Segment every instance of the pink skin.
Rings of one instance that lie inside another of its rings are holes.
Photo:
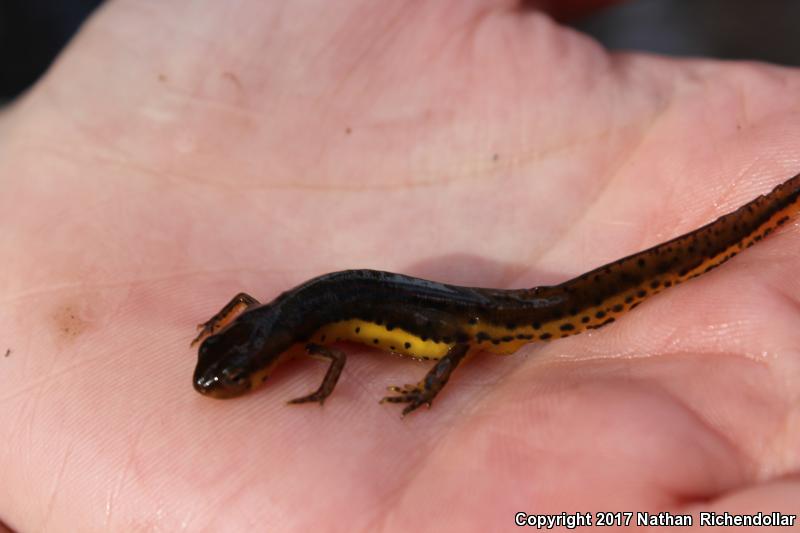
[[[241,289],[265,300],[315,274],[352,267],[387,269],[454,283],[517,288],[556,282],[707,223],[800,171],[800,76],[795,70],[764,65],[609,53],[590,39],[510,2],[343,2],[147,2],[118,0],[94,16],[42,82],[0,116],[0,344],[0,412],[0,519],[18,531],[303,529],[323,525],[338,531],[412,531],[438,526],[465,531],[512,528],[515,511],[797,511],[800,489],[800,227],[794,222],[721,268],[652,299],[610,327],[552,343],[527,346],[513,357],[478,356],[458,371],[432,408],[400,420],[398,406],[377,404],[388,385],[415,382],[429,366],[356,346],[343,346],[350,356],[339,386],[325,405],[286,406],[285,401],[316,389],[325,368],[313,359],[288,362],[259,391],[231,402],[204,398],[192,390],[194,329]]]

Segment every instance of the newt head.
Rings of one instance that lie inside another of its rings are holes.
[[[202,394],[216,398],[232,398],[244,394],[262,383],[279,361],[280,357],[291,343],[287,335],[281,334],[282,328],[274,328],[276,320],[265,320],[264,314],[265,310],[262,306],[259,313],[244,312],[219,332],[206,338],[201,345],[198,352],[198,359],[193,378],[194,389]]]

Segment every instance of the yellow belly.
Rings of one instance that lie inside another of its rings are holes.
[[[357,319],[333,323],[325,326],[315,333],[312,340],[322,344],[345,340],[356,342],[408,356],[425,359],[438,359],[447,354],[453,343],[435,342],[429,339],[423,340],[418,336],[396,327],[390,330],[385,326]]]

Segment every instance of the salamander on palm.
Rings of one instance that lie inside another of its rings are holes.
[[[715,268],[756,243],[795,216],[800,208],[800,174],[731,213],[687,234],[600,267],[558,285],[511,290],[455,286],[393,273],[370,270],[349,270],[317,276],[264,304],[241,292],[205,324],[192,344],[201,342],[193,385],[200,393],[217,398],[231,398],[258,387],[281,361],[295,353],[298,345],[312,355],[332,361],[318,390],[289,403],[322,402],[332,393],[346,361],[345,353],[328,345],[341,341],[351,341],[415,358],[436,360],[434,366],[417,385],[391,388],[392,394],[382,401],[406,404],[403,415],[431,403],[469,352],[480,351],[509,355],[525,344],[565,337],[607,325],[651,296]]]

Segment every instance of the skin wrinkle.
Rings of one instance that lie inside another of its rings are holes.
[[[800,318],[800,298],[791,296],[781,287],[776,287],[772,285],[768,285],[769,289],[776,297],[785,302],[794,312],[795,318]],[[762,359],[758,361],[768,366],[774,379],[780,380],[784,386],[783,390],[790,393],[796,389],[796,384],[791,381],[792,377],[786,373],[777,368],[777,364],[770,364]],[[793,417],[797,417],[791,409],[787,409],[784,417],[786,421],[786,432],[783,436],[785,441],[792,442],[789,435],[790,421]],[[795,403],[800,396],[800,391],[792,398],[787,398],[787,404],[791,406],[794,399]],[[780,361],[782,367],[784,361]],[[790,448],[786,446],[787,452]]]
[[[61,463],[51,489],[49,498],[41,525],[38,529],[42,531],[48,530],[53,516],[53,511],[56,503],[56,499],[61,492],[61,487],[64,477],[64,473],[73,454],[76,444],[73,439],[67,444],[67,448],[62,457]]]
[[[228,115],[232,115],[236,119],[242,119],[248,123],[253,124],[262,123],[269,118],[269,114],[256,108],[249,107],[239,100],[231,102],[221,96],[209,95],[197,95],[190,90],[174,84],[174,82],[169,81],[165,84],[167,88],[167,93],[159,96],[155,103],[159,108],[167,108],[171,110],[184,108],[191,104],[193,114],[197,115],[208,110],[221,111]],[[241,92],[247,93],[240,81],[236,86]],[[222,79],[232,79],[225,75]],[[231,80],[230,84],[235,83]]]
[[[785,453],[781,461],[779,461],[777,466],[778,474],[788,475],[792,475],[790,470],[795,460],[795,453],[793,449],[793,443],[797,441],[797,436],[800,435],[800,416],[790,408],[797,404],[800,397],[800,393],[796,393],[795,397],[787,402],[788,407],[784,416],[782,425],[783,431],[778,433],[785,438],[780,440]],[[761,472],[761,478],[767,480],[771,478],[776,472],[772,471]],[[800,476],[800,471],[794,475]]]
[[[561,233],[553,237],[548,245],[544,248],[540,247],[540,251],[535,257],[527,256],[528,260],[526,264],[531,265],[539,264],[542,260],[546,258],[556,244],[562,242],[570,242],[569,237],[573,234],[580,223],[586,220],[587,216],[594,206],[598,204],[614,181],[614,178],[617,174],[614,169],[605,175],[609,178],[600,180],[601,185],[587,202],[585,206],[581,209],[575,210],[576,215],[570,219],[565,220],[561,225],[563,229]],[[635,155],[638,148],[644,143],[645,137],[642,136],[638,142],[629,150],[626,153],[616,168],[617,169],[624,167],[625,163]],[[526,277],[526,272],[524,271],[519,274],[519,278]],[[570,148],[565,146],[561,150],[566,150]],[[535,267],[531,266],[527,270]]]
[[[772,284],[768,284],[766,285],[774,297],[787,304],[787,305],[793,312],[796,319],[800,319],[800,296],[793,296],[786,291],[783,287]]]
[[[407,468],[408,475],[404,476],[404,482],[399,484],[395,490],[387,493],[385,497],[388,502],[401,501],[414,494],[420,477],[425,473],[426,462],[437,456],[438,451],[452,445],[449,441],[449,435],[461,428],[451,424],[446,424],[447,431],[443,434],[437,432],[437,439],[430,439],[426,441],[433,444],[423,452],[418,452],[419,459],[413,468]],[[398,516],[396,511],[389,513],[378,513],[372,522],[368,523],[367,531],[394,531],[388,528],[387,523]],[[465,403],[458,413],[451,414],[452,418],[468,416],[483,409],[482,404],[478,398],[474,397]],[[507,368],[504,376],[512,373],[513,369]],[[403,421],[398,424],[403,428]]]
[[[6,401],[18,397],[35,390],[44,390],[48,384],[54,384],[56,380],[62,380],[79,371],[91,363],[105,360],[107,364],[114,365],[117,360],[109,360],[109,355],[106,353],[101,353],[91,358],[81,358],[63,368],[55,372],[50,366],[46,375],[31,380],[22,387],[15,390],[8,394],[0,395],[0,401]],[[127,362],[123,355],[117,356]],[[31,416],[31,421],[33,420],[33,416]]]
[[[134,471],[137,451],[138,447],[146,428],[146,422],[135,424],[136,430],[128,452],[128,458],[119,470],[116,476],[116,482],[107,492],[105,507],[105,513],[103,525],[103,530],[109,530],[113,522],[113,517],[115,506],[115,502],[121,495],[126,482],[129,478],[128,474]],[[141,421],[150,420],[154,413],[151,412],[148,416],[141,417]]]
[[[220,530],[220,528],[213,526],[220,520],[226,521],[212,510],[217,509],[225,509],[230,507],[228,504],[235,501],[235,496],[243,493],[248,489],[242,481],[234,484],[226,483],[220,489],[213,492],[204,503],[203,512],[192,516],[190,520],[186,521],[186,527],[190,530],[195,530],[209,528],[212,530]],[[198,527],[198,523],[203,525]]]
[[[669,354],[678,355],[689,353],[706,356],[723,355],[729,356],[734,355],[761,365],[767,365],[769,362],[760,357],[756,358],[750,353],[746,351],[740,352],[734,352],[730,350],[721,351],[716,348],[706,349],[697,347],[697,341],[691,352],[687,352],[685,347],[686,341],[685,334],[679,326],[671,327],[669,333],[663,337],[663,346],[658,355],[664,355]],[[692,280],[697,284],[704,283],[711,288],[711,284],[720,283],[716,280],[719,273],[712,272],[703,276],[702,280]],[[730,261],[732,262],[741,262],[747,259],[747,255],[740,255]],[[676,297],[680,288],[674,288],[674,293]],[[749,322],[745,321],[742,323],[746,324]]]
[[[737,118],[737,125],[742,123],[749,124],[753,121],[749,118],[751,114],[748,110],[748,104],[747,106],[748,99],[746,96],[747,92],[740,83],[731,82],[735,93],[737,97],[738,106],[741,114]]]
[[[437,439],[428,439],[429,444],[424,451],[417,452],[418,459],[410,468],[406,468],[407,475],[403,476],[403,483],[397,483],[396,489],[386,493],[386,501],[393,502],[400,500],[405,500],[408,495],[414,493],[415,485],[420,477],[425,471],[426,461],[429,461],[431,457],[437,455],[436,452],[446,446],[449,442],[449,435],[458,429],[454,424],[446,424],[444,433],[437,433]],[[392,531],[387,528],[387,524],[390,519],[394,519],[396,515],[396,510],[392,512],[378,515],[374,523],[370,523],[366,531]],[[402,424],[402,420],[397,423]]]
[[[762,484],[756,487],[749,486],[737,491],[725,494],[717,498],[710,499],[702,502],[691,502],[684,506],[679,512],[696,514],[700,511],[714,511],[718,513],[726,511],[741,510],[748,513],[765,506],[775,506],[776,499],[776,495],[769,492],[770,487],[777,484],[782,484],[788,481],[788,488],[795,489],[788,492],[792,502],[796,501],[797,486],[800,479],[799,475],[787,475],[770,481],[769,483]],[[745,494],[764,491],[765,486],[767,490],[766,496],[762,493],[762,497],[754,502],[746,502],[745,507],[733,504],[736,500],[741,498],[741,495]],[[796,505],[784,511],[793,510]],[[720,530],[724,528],[717,528]]]
[[[475,36],[483,25],[490,14],[477,9],[475,15],[467,18],[459,25],[453,27],[453,31],[447,34],[440,36],[443,40],[440,46],[431,53],[428,57],[423,59],[425,66],[432,70],[449,54],[454,54],[453,61],[457,63],[463,61],[465,57],[459,57],[459,54],[471,54],[467,61],[474,58],[474,49],[470,46],[462,45],[462,43],[475,43]]]
[[[30,449],[33,442],[35,442],[31,436],[29,423],[30,423],[29,419],[25,416],[29,410],[29,404],[31,404],[33,400],[29,398],[21,402],[20,408],[16,410],[15,416],[13,421],[10,425],[9,435],[25,435],[26,437],[22,442],[21,448]]]
[[[31,398],[28,404],[29,410],[21,426],[25,429],[20,433],[25,435],[26,439],[30,446],[37,442],[35,435],[35,430],[37,419],[42,401],[43,392],[46,390],[46,382],[43,380],[38,386],[30,387],[29,390],[31,393]]]
[[[740,460],[729,465],[735,467],[743,463],[748,463],[752,465],[749,469],[745,467],[745,471],[752,470],[755,464],[736,443],[732,436],[726,434],[712,425],[694,408],[677,394],[660,383],[654,380],[637,377],[637,381],[643,383],[647,382],[649,386],[648,390],[657,392],[670,399],[672,404],[677,405],[697,426],[705,429],[707,433],[713,436],[715,441],[721,443],[732,455]],[[671,507],[679,507],[690,501],[708,500],[719,494],[719,490],[709,494],[687,493],[678,494],[667,503]],[[741,479],[740,486],[746,486],[746,474],[742,472],[736,475]],[[670,489],[660,491],[665,494],[675,494],[676,488],[672,486],[664,485]],[[703,449],[705,453],[709,453],[707,449]],[[727,487],[726,491],[733,490]]]
[[[340,191],[389,190],[400,188],[405,188],[404,185],[386,187],[373,184],[345,186],[340,185],[332,186],[327,184],[320,186],[311,185],[307,183],[299,183],[294,180],[290,183],[286,183],[282,185],[277,185],[273,184],[270,188],[284,188],[292,190],[299,189]],[[462,176],[450,179],[445,178],[441,178],[423,181],[417,179],[413,185],[425,185],[434,186],[438,184],[446,184],[452,181],[459,181],[463,180],[465,175],[462,172]],[[195,101],[208,105],[224,105],[221,103],[203,98],[187,96],[187,98],[191,98]],[[203,182],[202,176],[194,176],[188,181],[197,182]],[[488,176],[481,176],[486,172],[465,174],[468,176],[471,174],[485,180]],[[554,148],[554,153],[562,150],[568,147]],[[593,141],[594,137],[587,138],[584,142],[588,142]],[[234,110],[239,110],[238,106],[229,106]],[[239,183],[239,186],[247,189],[247,185]],[[259,185],[250,190],[260,190]],[[540,148],[538,148],[539,156],[543,155]],[[222,189],[222,182],[218,186]],[[130,160],[127,157],[126,162]],[[214,183],[213,181],[209,182],[205,183]],[[260,115],[253,115],[257,117]],[[396,182],[399,180],[392,180]]]
[[[770,476],[776,473],[775,468],[769,469],[760,456],[751,456],[738,446],[734,436],[725,434],[706,423],[705,425],[711,429],[728,443],[741,459],[738,463],[747,465],[745,469],[749,482],[762,482],[768,480]],[[741,358],[749,364],[767,368],[770,373],[774,374],[773,370],[775,365],[763,360],[757,360],[746,358]],[[775,434],[768,436],[764,435],[763,442],[775,442],[775,440],[787,440],[785,432],[782,433],[778,427]],[[710,355],[718,355],[726,357],[736,356],[727,352],[717,353],[699,352],[697,356],[707,357]],[[780,417],[785,420],[792,413],[790,409],[786,409],[786,414]],[[695,413],[698,418],[702,421],[700,413]],[[781,402],[790,407],[790,402]],[[683,404],[677,395],[675,399]],[[687,409],[692,409],[686,404]]]
[[[415,485],[420,477],[425,472],[426,462],[437,455],[437,451],[449,445],[449,435],[459,428],[452,424],[446,424],[447,431],[443,433],[437,433],[437,439],[428,439],[427,443],[431,443],[424,452],[418,452],[419,458],[412,468],[406,468],[408,474],[404,476],[403,482],[398,484],[396,489],[386,493],[385,498],[388,503],[406,499],[408,495],[413,494],[415,490]],[[374,519],[368,523],[367,531],[393,531],[388,528],[387,523],[396,518],[396,511],[388,513],[377,513]],[[477,399],[473,402],[469,403],[470,407],[460,409],[458,413],[452,414],[453,419],[457,416],[467,416],[466,411],[476,411],[480,405]],[[398,426],[404,427],[403,421],[399,421]]]
[[[747,487],[746,481],[755,481],[759,480],[754,475],[762,469],[762,465],[738,446],[734,436],[726,434],[711,424],[693,407],[681,398],[679,394],[655,380],[629,373],[626,376],[642,383],[648,382],[648,390],[657,390],[661,394],[667,397],[694,421],[697,425],[702,427],[727,449],[738,459],[734,464],[745,464],[750,465],[743,470],[750,473],[745,476],[748,480],[742,482],[742,487]],[[665,352],[652,354],[644,360],[656,357],[679,357],[683,355],[688,355],[706,358],[716,356],[731,357],[732,353],[715,351],[709,352],[671,352],[668,348]],[[688,495],[671,502],[670,506],[680,506],[687,502],[697,502],[698,495]],[[751,363],[763,367],[769,365],[764,361],[746,359]],[[588,359],[593,360],[608,360],[608,356],[599,355]],[[559,364],[563,361],[557,360],[553,363]],[[706,496],[706,500],[714,497],[713,496]],[[611,356],[611,361],[618,360]],[[525,380],[523,375],[520,379]]]
[[[50,294],[54,298],[59,298],[58,293],[65,292],[73,293],[77,289],[87,289],[83,292],[98,292],[102,289],[142,288],[152,284],[175,280],[182,280],[188,277],[198,277],[215,274],[263,272],[260,270],[247,271],[241,268],[220,268],[215,270],[197,269],[184,272],[177,271],[173,274],[168,274],[156,276],[110,282],[95,282],[88,284],[84,281],[66,282],[56,285],[50,285],[45,287],[30,289],[25,292],[17,292],[15,296],[0,300],[0,304],[4,305],[16,303],[38,297],[44,297]],[[116,311],[121,310],[117,307]]]
[[[494,179],[494,165],[490,165],[485,168],[470,172],[455,173],[451,171],[439,174],[437,178],[425,179],[416,178],[410,183],[403,180],[387,180],[388,185],[354,183],[350,185],[325,183],[317,184],[294,180],[283,182],[272,182],[268,187],[257,181],[250,183],[238,181],[237,189],[243,192],[274,190],[300,190],[334,192],[338,193],[349,192],[361,193],[400,190],[409,190],[421,187],[439,187],[461,182],[480,182]],[[114,164],[127,170],[147,173],[154,177],[165,178],[182,181],[196,185],[201,184],[214,187],[221,191],[228,189],[229,184],[225,182],[205,179],[203,175],[195,174],[158,171],[137,163],[138,159],[112,146],[106,146],[106,154],[94,153],[92,158],[107,164]],[[601,131],[576,140],[568,145],[546,147],[539,145],[530,152],[521,151],[514,159],[517,167],[572,149],[576,145],[590,144],[605,136],[607,132]],[[223,103],[192,97],[199,103],[224,107]],[[75,154],[62,150],[61,154],[65,160],[74,160]],[[509,165],[513,163],[505,157],[500,164]],[[49,147],[47,152],[58,153],[60,149]],[[243,113],[237,106],[229,105],[231,109]],[[117,159],[109,157],[113,152],[121,156]],[[259,117],[249,112],[249,116]],[[607,182],[602,191],[608,187]],[[101,138],[94,138],[96,142]],[[31,150],[38,150],[35,146]],[[449,178],[440,176],[453,176]]]
[[[650,380],[651,390],[655,390],[668,397],[672,400],[672,403],[680,407],[682,411],[688,415],[697,425],[705,428],[707,433],[711,435],[727,449],[731,455],[739,459],[730,466],[735,467],[741,465],[746,465],[737,476],[742,479],[741,483],[743,487],[747,477],[751,477],[757,463],[742,450],[737,444],[732,435],[722,432],[719,428],[715,427],[694,408],[677,394],[667,388],[662,384],[654,380]]]
[[[674,403],[680,407],[683,412],[689,415],[691,419],[701,426],[705,427],[708,432],[716,437],[714,439],[720,442],[736,456],[742,456],[741,451],[737,449],[734,442],[729,437],[710,425],[693,409],[686,403],[681,401],[679,397],[657,383],[653,383],[659,392],[673,400]],[[418,467],[414,469],[413,475],[407,476],[404,485],[403,495],[415,493],[415,482],[425,470],[424,465],[420,463]],[[381,527],[377,528],[378,524],[374,522],[369,524],[369,530],[382,531],[386,531],[386,522],[395,516],[393,515],[382,515],[379,523]],[[437,445],[421,456],[428,458],[432,457],[436,455],[436,450],[443,448],[448,444],[445,438],[442,438]],[[480,404],[477,402],[473,404],[476,408],[480,408]],[[686,496],[684,500],[689,501],[693,497]],[[674,500],[669,503],[674,506],[676,503]],[[695,496],[692,501],[697,501]],[[389,498],[396,501],[396,498]],[[665,493],[670,491],[662,491]],[[680,499],[677,503],[681,503]]]
[[[126,170],[143,172],[156,177],[182,177],[186,181],[192,183],[204,183],[203,176],[199,174],[193,175],[186,173],[167,172],[156,170],[141,163],[144,159],[135,154],[125,150],[117,144],[109,142],[102,131],[96,130],[93,124],[73,122],[71,126],[81,133],[87,142],[81,143],[86,146],[104,147],[102,151],[95,149],[90,155],[99,162],[113,163]],[[259,118],[262,122],[269,119],[268,115],[258,113],[251,109],[242,107],[240,103],[235,104],[206,96],[196,96],[186,89],[182,90],[176,87],[173,82],[169,85],[167,97],[177,97],[174,102],[170,102],[162,96],[158,101],[163,105],[176,109],[187,104],[192,104],[195,115],[199,115],[206,110],[222,111],[248,120],[248,123],[254,123]],[[51,145],[47,150],[51,153],[60,153],[65,161],[74,162],[76,154]],[[225,182],[218,182],[221,189]]]
[[[766,448],[770,451],[776,450],[777,458],[773,465],[762,462],[758,463],[757,479],[763,482],[767,482],[771,480],[776,476],[787,475],[795,461],[796,453],[792,446],[792,437],[796,437],[798,424],[796,423],[798,416],[791,409],[793,405],[791,401],[784,402],[787,407],[781,415],[781,422],[776,429],[774,434],[764,439],[767,444]]]
[[[753,160],[746,165],[732,176],[730,185],[722,190],[721,196],[715,205],[735,205],[735,202],[730,201],[734,196],[733,192],[740,188],[740,184],[746,183],[746,177],[749,175],[753,175],[764,162],[761,157],[754,157]]]
[[[378,33],[379,37],[378,41],[364,42],[360,47],[361,51],[353,55],[348,66],[342,69],[337,77],[337,81],[328,95],[322,95],[314,101],[314,107],[321,109],[326,109],[326,102],[331,99],[335,101],[344,91],[344,87],[352,81],[355,75],[363,65],[369,65],[368,59],[373,56],[378,57],[384,56],[391,48],[395,34],[393,30],[399,28],[410,9],[409,4],[402,3],[393,5],[399,11],[385,22],[385,26]],[[342,41],[349,41],[349,35],[343,32],[342,36],[333,36],[332,42],[342,37]],[[320,47],[321,55],[329,53],[330,47]],[[321,62],[318,57],[311,63]],[[353,16],[359,18],[360,13]],[[339,48],[334,44],[333,49]]]
[[[656,124],[665,114],[671,105],[666,105],[665,107],[657,109],[656,112],[649,121],[649,125],[643,135],[635,136],[636,142],[631,148],[626,150],[622,156],[618,158],[619,162],[612,170],[605,174],[609,178],[600,180],[601,187],[591,197],[583,209],[576,210],[577,216],[569,220],[565,220],[562,226],[566,229],[558,237],[555,241],[566,242],[570,242],[569,238],[578,228],[583,227],[582,223],[586,220],[589,214],[594,211],[593,206],[597,206],[603,197],[612,186],[619,170],[625,167],[630,161],[634,159],[642,145],[647,141],[647,137],[646,133],[654,128]],[[547,253],[544,253],[539,259],[546,257]]]
[[[697,129],[697,136],[704,139],[713,138],[713,127],[706,113],[701,113],[694,122]],[[710,143],[710,152],[714,154],[715,158],[718,162],[718,166],[721,166],[725,160],[723,152],[719,143]],[[715,93],[719,90],[716,83],[712,86],[712,82],[708,79],[702,79],[702,88],[704,92]],[[718,205],[715,201],[714,205],[715,208]],[[732,188],[735,184],[735,181],[731,186]]]
[[[562,226],[565,230],[552,242],[571,242],[570,237],[580,228],[584,227],[588,216],[594,211],[597,206],[608,192],[619,174],[619,170],[625,167],[637,154],[642,145],[647,141],[647,132],[652,130],[654,126],[663,115],[666,110],[666,108],[657,111],[650,121],[650,125],[643,135],[638,136],[634,145],[618,158],[619,162],[609,172],[605,173],[605,179],[599,180],[600,186],[587,201],[586,205],[581,209],[574,211],[575,215],[570,219],[564,220]],[[548,252],[544,252],[538,259],[546,258]]]

